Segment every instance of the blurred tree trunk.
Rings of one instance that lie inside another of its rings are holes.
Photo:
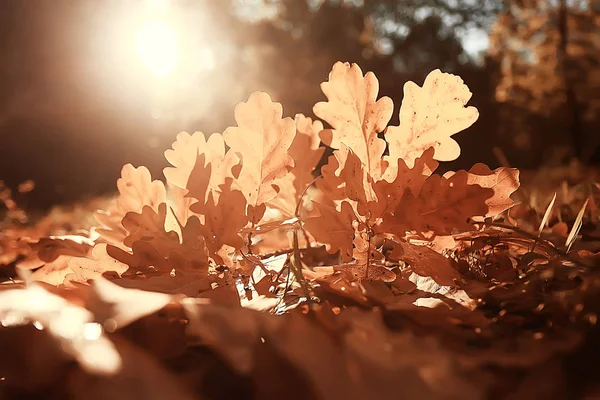
[[[582,159],[584,137],[582,130],[580,109],[574,87],[575,84],[569,71],[569,58],[567,49],[569,37],[568,36],[568,15],[567,0],[560,0],[558,16],[558,27],[560,40],[558,50],[558,60],[566,95],[566,112],[568,116],[568,125],[573,142],[573,149],[576,157]]]

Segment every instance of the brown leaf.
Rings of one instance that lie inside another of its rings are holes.
[[[313,203],[320,213],[320,216],[307,218],[304,222],[305,229],[319,242],[325,244],[328,252],[333,254],[339,250],[342,260],[350,260],[352,255],[353,247],[352,243],[355,230],[353,223],[355,219],[354,212],[349,202],[342,202],[340,212],[334,207],[317,203]]]
[[[389,145],[390,157],[390,164],[395,164],[398,159],[403,159],[408,166],[412,167],[414,160],[430,147],[435,149],[434,159],[441,161],[453,161],[460,155],[460,146],[450,137],[470,126],[478,119],[478,110],[472,106],[465,108],[466,104],[471,97],[471,93],[460,77],[434,70],[426,78],[422,88],[410,81],[404,85],[404,97],[400,110],[400,127],[391,126],[386,129],[385,137]]]
[[[370,176],[376,179],[381,176],[385,168],[382,158],[386,145],[385,141],[378,138],[377,134],[384,130],[393,112],[393,101],[388,97],[383,97],[377,100],[379,85],[378,80],[371,71],[364,75],[358,65],[339,62],[333,66],[328,81],[321,84],[322,91],[327,96],[328,102],[320,102],[315,105],[313,110],[316,115],[330,124],[334,129],[322,131],[321,138],[325,144],[336,149],[340,149],[344,143],[355,153],[365,166]]]
[[[90,280],[98,278],[107,272],[114,272],[119,275],[123,274],[129,267],[125,264],[109,256],[107,252],[107,244],[101,243],[93,247],[91,254],[91,258],[81,257],[74,257],[68,260],[68,266],[71,271],[64,279],[71,285],[75,282],[82,283],[86,283]]]
[[[514,168],[506,168],[502,167],[492,171],[484,164],[479,163],[474,165],[469,171],[468,175],[467,184],[472,185],[478,185],[484,188],[489,188],[493,190],[493,196],[486,200],[485,204],[489,207],[484,217],[495,216],[508,209],[515,203],[510,199],[510,195],[518,189],[519,185],[519,171]],[[448,172],[443,177],[450,178],[454,173]]]
[[[296,131],[294,121],[290,118],[282,118],[282,104],[272,102],[268,94],[261,92],[256,92],[250,95],[247,103],[239,103],[235,109],[235,118],[238,126],[227,128],[222,136],[232,151],[238,154],[242,160],[242,165],[239,177],[235,181],[235,185],[244,195],[249,205],[254,206],[259,206],[275,197],[279,189],[274,185],[276,180],[285,176],[293,165],[293,160],[288,151]]]
[[[296,134],[290,147],[288,153],[294,160],[294,166],[290,173],[275,182],[280,190],[276,197],[269,201],[269,205],[277,208],[283,212],[286,217],[291,217],[294,215],[297,202],[300,195],[313,180],[313,172],[321,158],[326,148],[320,146],[320,142],[319,134],[323,129],[323,125],[319,120],[312,121],[312,119],[299,113],[296,117]]]
[[[114,207],[104,212],[98,212],[95,216],[101,227],[95,230],[103,241],[118,246],[123,246],[123,241],[127,233],[121,224],[121,221],[127,213],[131,212],[136,213],[140,213],[145,205],[158,212],[159,205],[166,201],[166,192],[163,182],[156,180],[152,181],[149,170],[145,167],[134,168],[130,163],[122,167],[121,176],[117,181],[117,187],[119,191],[119,196]]]
[[[405,196],[396,208],[393,216],[384,217],[383,226],[378,228],[378,232],[389,232],[403,237],[406,231],[413,231],[434,236],[451,234],[453,230],[467,230],[473,228],[469,221],[472,217],[482,217],[493,216],[513,205],[509,196],[518,187],[517,170],[502,168],[492,171],[477,164],[470,172],[462,170],[455,173],[448,173],[442,177],[435,175],[431,176],[424,184],[418,196]]]
[[[456,285],[454,281],[462,278],[457,271],[457,266],[455,261],[442,255],[426,246],[420,246],[404,241],[400,241],[395,244],[394,250],[389,255],[390,259],[406,262],[416,274],[431,277],[436,283],[446,286],[451,286]]]
[[[399,159],[397,163],[397,168],[393,168],[389,167],[387,171],[396,170],[395,176],[393,180],[389,182],[383,179],[373,184],[373,190],[377,200],[369,202],[368,207],[371,221],[375,222],[377,219],[394,210],[400,202],[405,194],[409,193],[413,195],[418,195],[422,187],[433,171],[437,168],[438,164],[433,158],[433,149],[429,148],[423,155],[416,159],[412,168],[409,168],[403,160]]]
[[[173,143],[172,148],[165,151],[165,157],[173,167],[168,167],[162,170],[168,182],[180,188],[185,188],[190,189],[188,183],[193,170],[198,165],[197,160],[200,155],[204,155],[204,162],[211,165],[211,173],[208,174],[207,178],[210,182],[208,185],[209,189],[217,190],[220,185],[224,183],[226,177],[232,176],[231,169],[238,161],[234,154],[226,153],[225,146],[222,135],[217,133],[210,135],[207,140],[202,132],[196,132],[192,135],[186,132],[182,132],[177,135],[176,141]]]
[[[132,212],[127,213],[123,219],[122,224],[127,231],[128,235],[123,242],[127,247],[131,247],[134,242],[140,240],[147,240],[151,239],[154,245],[159,246],[164,242],[172,242],[177,241],[176,235],[170,234],[165,231],[164,227],[166,216],[166,203],[161,203],[157,210],[155,210],[148,206],[144,206],[140,213]]]
[[[390,282],[396,280],[396,274],[391,271],[382,265],[384,258],[383,254],[368,240],[365,232],[359,232],[355,237],[353,242],[354,246],[353,255],[354,261],[349,263],[342,264],[334,267],[334,270],[343,272],[349,274],[352,280],[362,281],[367,280]]]
[[[166,198],[166,192],[163,182],[156,180],[152,181],[149,170],[145,167],[134,168],[131,164],[127,164],[122,168],[121,177],[117,181],[117,187],[120,194],[117,200],[117,208],[123,214],[130,212],[140,212],[145,205],[157,211],[160,204],[165,202]]]
[[[197,231],[200,227],[196,228],[189,221],[198,221],[196,217],[191,217],[185,227],[180,227],[180,238],[176,232],[166,232],[165,228],[166,210],[166,204],[162,203],[157,213],[148,207],[143,208],[142,213],[128,213],[123,220],[123,225],[129,233],[124,242],[134,253],[130,254],[125,251],[119,252],[114,249],[109,248],[109,254],[113,257],[135,269],[146,271],[148,267],[152,267],[156,271],[168,273],[175,269],[186,270],[201,270],[207,267],[208,260],[203,237]]]
[[[208,194],[212,192],[214,198],[218,199],[221,185],[225,184],[226,180],[234,177],[234,171],[239,162],[239,160],[232,151],[226,153],[224,140],[222,135],[216,133],[210,136],[204,149],[199,149],[192,167],[187,176],[187,180],[184,186],[188,191],[187,197],[192,197],[204,204],[208,197]]]
[[[200,207],[198,202],[191,207],[193,211],[201,211],[204,216],[204,220],[201,224],[197,218],[192,217],[185,226],[198,227],[189,229],[197,229],[197,234],[201,235],[205,238],[207,247],[212,258],[219,264],[226,263],[219,253],[223,246],[230,246],[235,249],[239,249],[243,246],[243,241],[239,233],[248,223],[248,218],[245,211],[245,199],[243,193],[237,190],[232,190],[231,184],[222,186],[222,192],[218,201],[213,198],[213,193],[209,194],[208,201],[204,207]]]

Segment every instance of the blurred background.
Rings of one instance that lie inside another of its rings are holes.
[[[28,207],[43,208],[113,191],[123,163],[149,166],[155,178],[162,178],[163,154],[179,131],[221,132],[233,122],[233,108],[253,91],[262,89],[284,105],[284,114],[291,116],[300,111],[312,116],[312,104],[323,99],[319,86],[336,60],[358,62],[364,71],[374,71],[381,83],[380,92],[395,99],[395,124],[404,82],[411,79],[420,85],[427,73],[436,68],[462,76],[473,93],[471,104],[479,108],[481,117],[473,127],[456,136],[464,153],[450,168],[466,168],[479,161],[494,167],[504,162],[525,169],[564,164],[575,157],[586,163],[600,162],[600,0],[167,0],[3,0],[0,4],[0,177],[12,189],[25,180],[35,180],[36,189],[23,200]]]

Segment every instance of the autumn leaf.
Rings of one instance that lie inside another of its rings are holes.
[[[313,121],[312,119],[301,114],[297,114],[295,119],[296,123],[296,133],[293,141],[289,149],[288,153],[294,160],[294,166],[289,173],[275,183],[280,190],[276,197],[269,201],[269,205],[277,208],[283,212],[285,216],[290,217],[294,215],[298,199],[300,195],[314,179],[313,173],[326,148],[320,146],[321,142],[319,134],[323,129],[323,123],[317,120]]]
[[[187,190],[171,184],[168,184],[167,193],[167,214],[164,227],[166,232],[172,231],[176,233],[181,237],[181,223],[188,220],[191,216],[196,215],[190,209],[191,205],[198,201],[195,198],[187,196]]]
[[[404,241],[400,241],[395,244],[394,250],[388,255],[391,260],[403,261],[410,265],[412,271],[421,276],[431,277],[434,281],[440,285],[448,286],[455,285],[455,281],[461,278],[457,270],[456,262],[452,259],[448,258],[426,246],[420,246]]]
[[[355,230],[354,226],[355,216],[351,205],[347,202],[342,202],[340,211],[338,212],[335,207],[317,203],[313,203],[321,215],[308,218],[304,221],[304,228],[319,242],[325,244],[328,252],[332,254],[340,251],[341,259],[347,261],[351,260],[353,252],[353,247],[352,243]]]
[[[509,197],[514,191],[518,185],[518,173],[515,169],[500,168],[491,172],[487,167],[476,166],[469,172],[463,170],[443,176],[433,175],[425,182],[418,196],[413,195],[405,196],[396,208],[392,216],[384,217],[383,225],[378,228],[380,232],[390,232],[402,237],[406,231],[413,231],[430,236],[451,234],[453,230],[468,230],[472,228],[469,220],[474,217],[484,217],[496,215],[510,207],[512,202]]]
[[[396,274],[391,271],[382,265],[384,259],[383,255],[368,238],[368,234],[365,231],[357,232],[353,241],[354,246],[353,255],[354,261],[334,267],[334,271],[341,271],[349,275],[351,279],[359,281],[368,280],[391,282],[396,279]]]
[[[211,148],[207,143],[204,132],[195,132],[191,135],[187,132],[181,132],[176,136],[176,141],[172,144],[172,148],[165,151],[164,154],[166,160],[173,166],[164,168],[163,172],[168,182],[181,188],[186,188],[189,176],[196,163],[197,158],[199,154],[209,153],[208,148]]]
[[[413,167],[410,169],[402,159],[397,160],[397,168],[388,168],[388,171],[395,170],[395,178],[390,182],[383,179],[373,184],[373,189],[376,199],[368,203],[369,218],[375,223],[387,213],[393,212],[406,194],[418,195],[421,189],[433,171],[437,168],[438,164],[433,158],[433,149],[429,148],[423,155],[416,159]]]
[[[358,202],[362,206],[366,206],[366,203],[370,201],[374,201],[374,194],[372,190],[372,178],[365,170],[363,165],[357,155],[350,149],[348,149],[346,159],[343,167],[340,173],[340,179],[344,182],[345,192],[348,199]]]
[[[113,272],[120,275],[126,272],[129,267],[125,264],[109,256],[107,252],[107,244],[101,243],[93,247],[91,254],[91,258],[83,257],[72,257],[68,262],[68,267],[72,272],[65,277],[65,282],[72,286],[74,282],[85,283],[89,281],[100,277],[107,272]]]
[[[509,196],[519,188],[519,171],[514,168],[500,168],[492,170],[484,164],[479,163],[474,165],[469,171],[467,182],[470,185],[478,185],[482,187],[493,189],[494,195],[485,201],[488,208],[487,213],[483,216],[495,216],[508,209],[513,206],[514,202]],[[453,172],[447,172],[443,177],[450,178],[453,174]]]
[[[145,167],[134,168],[131,164],[127,164],[122,168],[121,177],[117,181],[117,187],[120,195],[117,200],[117,208],[121,213],[132,212],[140,212],[143,207],[147,206],[157,211],[160,204],[165,202],[166,198],[166,192],[163,182],[156,180],[152,181],[149,170]]]
[[[377,100],[379,88],[378,80],[371,71],[364,75],[359,65],[339,62],[334,65],[330,73],[328,81],[321,84],[322,91],[327,96],[328,102],[320,102],[315,105],[313,110],[316,115],[331,125],[334,129],[322,131],[321,138],[325,144],[335,149],[340,149],[344,143],[355,153],[365,166],[370,176],[374,179],[378,179],[382,174],[385,168],[382,157],[387,144],[376,135],[384,130],[393,112],[393,101],[388,97],[383,97]]]
[[[188,182],[194,168],[198,166],[197,160],[199,155],[204,155],[203,161],[207,164],[211,164],[211,172],[208,176],[209,180],[208,189],[217,190],[220,185],[224,183],[226,177],[231,176],[231,169],[237,162],[237,157],[232,153],[226,152],[225,145],[222,135],[215,133],[206,138],[202,132],[196,132],[192,135],[186,132],[182,132],[177,135],[176,141],[173,143],[172,148],[165,151],[165,157],[173,167],[164,168],[163,172],[168,182],[180,188],[189,188]]]
[[[390,164],[395,164],[398,159],[402,159],[411,168],[415,159],[432,146],[435,150],[434,159],[441,161],[453,161],[460,155],[460,147],[451,136],[471,126],[478,119],[478,110],[474,107],[464,107],[471,97],[471,93],[460,77],[434,69],[426,78],[422,88],[410,81],[404,85],[404,97],[400,110],[400,126],[389,126],[385,133],[385,138],[389,145],[389,156]]]
[[[178,234],[172,231],[167,232],[164,227],[166,218],[166,204],[162,203],[157,212],[148,207],[143,208],[142,213],[128,213],[123,220],[123,224],[129,235],[125,238],[124,243],[131,251],[119,251],[109,248],[109,254],[113,257],[135,269],[145,270],[150,267],[157,271],[170,273],[173,269],[188,270],[197,270],[206,267],[208,263],[207,254],[204,244],[204,238],[198,235],[192,237],[188,226],[180,226]]]
[[[134,242],[140,240],[152,240],[158,247],[162,241],[170,242],[173,241],[178,241],[174,236],[167,233],[164,229],[164,225],[166,217],[166,203],[162,203],[158,208],[158,212],[146,205],[140,213],[130,212],[125,215],[122,222],[123,227],[127,230],[128,234],[123,243],[130,248]]]
[[[206,204],[202,208],[198,202],[192,206],[192,211],[201,211],[204,217],[202,222],[193,216],[186,225],[192,227],[189,229],[197,229],[197,233],[205,238],[206,243],[209,253],[213,260],[219,264],[226,263],[222,255],[221,251],[224,246],[229,246],[234,249],[240,249],[244,243],[239,233],[248,223],[248,218],[245,211],[246,200],[242,192],[231,188],[232,185],[230,181],[229,184],[222,185],[221,194],[218,200],[214,199],[212,191],[209,195],[209,198]]]
[[[159,205],[166,201],[166,192],[163,182],[156,180],[152,180],[149,170],[145,167],[134,168],[130,163],[122,167],[121,176],[117,181],[117,186],[119,193],[115,206],[108,210],[95,213],[95,216],[101,227],[94,230],[100,237],[102,241],[121,247],[123,246],[123,241],[127,234],[126,230],[121,226],[121,221],[128,212],[138,213],[142,211],[143,207],[150,207],[153,211],[158,211]]]
[[[238,126],[227,128],[223,135],[226,144],[230,147],[230,151],[239,155],[242,160],[242,166],[238,177],[235,181],[235,188],[240,190],[244,195],[249,206],[254,207],[260,206],[275,197],[280,189],[275,185],[275,181],[285,176],[293,166],[294,162],[288,151],[293,141],[296,130],[294,121],[290,118],[282,118],[283,110],[281,104],[273,102],[267,93],[256,92],[251,94],[247,102],[238,104],[235,109],[235,118]]]
[[[318,178],[315,183],[318,189],[324,193],[328,199],[333,201],[338,200],[342,200],[346,198],[345,187],[345,181],[340,175],[348,156],[348,146],[342,146],[342,149],[335,151],[328,159],[327,163],[321,167],[321,177]]]
[[[301,114],[297,114],[295,119],[296,127],[296,133],[293,141],[289,149],[288,154],[294,159],[294,166],[290,173],[285,178],[289,176],[293,178],[293,183],[296,193],[301,193],[314,178],[313,173],[326,148],[320,146],[321,142],[319,135],[323,128],[322,122],[317,120],[313,121],[312,119]]]

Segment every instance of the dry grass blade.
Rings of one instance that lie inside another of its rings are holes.
[[[578,233],[582,225],[582,221],[589,199],[588,197],[584,203],[578,214],[570,233],[564,245],[567,247],[567,252],[569,251],[572,245],[575,241]]]
[[[548,221],[555,203],[557,195],[556,192],[555,192],[553,197],[546,210],[543,218],[539,227],[538,233],[538,237],[542,232]]]
[[[539,227],[538,232],[538,239],[540,238],[543,230],[545,226],[546,226],[551,214],[554,205],[556,200],[557,195],[556,192],[555,192],[553,197],[546,210]],[[533,245],[531,251],[533,252],[538,242],[538,240],[536,240]]]

